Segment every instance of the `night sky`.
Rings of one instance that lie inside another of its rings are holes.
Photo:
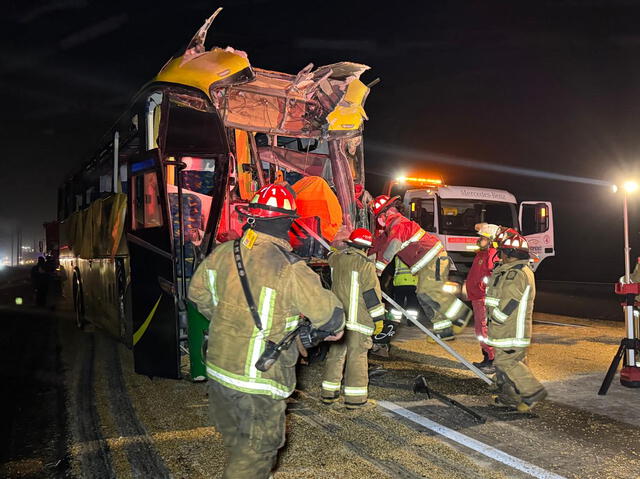
[[[367,64],[373,68],[362,76],[365,83],[380,77],[366,104],[365,148],[368,189],[377,195],[387,174],[394,176],[399,170],[439,172],[449,184],[506,188],[520,200],[550,200],[554,202],[557,256],[540,267],[540,278],[579,281],[615,281],[622,272],[622,205],[620,196],[601,186],[536,178],[416,160],[421,153],[467,159],[614,182],[640,173],[640,2],[626,1],[446,2],[388,2],[379,8],[372,2],[277,2],[261,1],[203,2],[52,0],[13,2],[3,10],[0,55],[0,89],[3,117],[0,135],[3,157],[0,178],[0,256],[6,254],[10,229],[21,224],[27,241],[40,236],[40,224],[55,217],[56,190],[59,183],[91,153],[98,140],[125,109],[131,97],[185,43],[219,4],[225,7],[208,34],[207,46],[229,46],[246,51],[253,66],[295,73],[311,61],[317,66],[346,59]],[[640,254],[638,199],[631,199],[633,253]]]

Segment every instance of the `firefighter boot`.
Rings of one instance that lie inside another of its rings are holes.
[[[332,395],[330,392],[326,391],[323,390],[321,398],[321,402],[326,405],[330,405],[335,403],[339,400],[340,396],[339,392],[334,392]]]
[[[522,402],[522,398],[517,391],[515,386],[511,380],[503,373],[497,370],[496,384],[498,388],[498,394],[493,397],[496,405],[501,406],[508,406],[517,409]]]
[[[493,364],[493,360],[489,358],[488,353],[484,350],[482,351],[483,357],[483,362],[475,362],[472,364],[486,374],[493,374],[496,372]]]
[[[521,412],[528,412],[538,403],[546,398],[548,394],[547,389],[543,388],[531,395],[526,397],[523,397],[521,402],[517,406],[517,410]]]

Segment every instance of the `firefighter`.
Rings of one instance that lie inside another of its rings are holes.
[[[368,365],[367,354],[372,345],[372,335],[382,332],[385,307],[381,300],[381,291],[374,263],[367,256],[367,251],[372,245],[373,239],[371,233],[362,227],[352,232],[347,241],[348,247],[340,252],[334,253],[328,258],[332,273],[332,290],[347,308],[346,332],[341,342],[332,344],[327,357],[322,386],[322,403],[330,404],[339,400],[341,388],[344,394],[345,407],[351,410],[360,409],[371,404],[368,400]]]
[[[399,198],[382,195],[376,198],[370,206],[381,229],[377,234],[374,249],[376,256],[376,268],[380,275],[389,262],[397,255],[410,268],[410,272],[418,277],[416,292],[418,300],[427,317],[430,310],[434,312],[432,323],[433,331],[443,339],[453,339],[453,334],[461,332],[470,320],[472,313],[466,305],[453,294],[445,292],[443,288],[448,277],[450,261],[442,244],[436,236],[425,231],[416,223],[403,216],[392,204]]]
[[[417,276],[411,273],[410,269],[397,255],[395,258],[395,267],[393,279],[393,293],[394,299],[399,305],[403,307],[412,318],[418,320],[418,302],[416,294],[416,288],[418,281]],[[399,321],[403,314],[393,308],[391,312],[394,319]],[[407,324],[413,327],[413,323],[407,319]]]
[[[528,411],[537,403],[547,397],[547,391],[535,377],[525,363],[527,349],[531,340],[533,307],[536,291],[534,274],[529,264],[529,250],[527,242],[520,234],[506,234],[497,247],[502,263],[495,268],[489,280],[485,300],[489,322],[487,344],[495,348],[496,383],[499,389],[496,399],[497,404],[513,407],[522,412]]]
[[[493,374],[495,370],[493,363],[495,355],[494,348],[486,344],[487,332],[487,324],[485,298],[486,284],[497,259],[497,252],[493,245],[493,241],[500,229],[500,226],[484,223],[478,223],[475,227],[479,234],[479,238],[477,242],[478,250],[467,276],[466,285],[467,297],[471,301],[474,317],[474,327],[476,336],[480,342],[483,358],[483,362],[473,362],[474,365],[487,374]]]
[[[308,319],[299,336],[303,344],[310,346],[325,340],[335,340],[341,336],[345,321],[342,306],[335,295],[321,286],[320,279],[301,259],[292,253],[288,240],[288,231],[296,215],[295,196],[283,186],[269,185],[259,190],[249,204],[236,207],[239,213],[248,218],[242,238],[221,244],[199,265],[191,281],[188,296],[210,321],[208,349],[206,355],[210,418],[221,435],[229,456],[223,478],[268,478],[279,450],[285,443],[285,400],[293,391],[296,383],[295,366],[298,356],[297,347],[285,349],[266,372],[255,365],[289,332],[298,327],[301,315]]]

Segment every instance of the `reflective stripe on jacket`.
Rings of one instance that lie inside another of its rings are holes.
[[[502,264],[495,268],[489,280],[486,292],[485,303],[487,307],[487,317],[489,324],[486,342],[488,345],[504,349],[520,348],[529,346],[531,341],[533,309],[536,291],[534,274],[529,265],[528,260],[521,260],[506,264]]]
[[[241,252],[249,284],[262,324],[262,331],[256,327],[242,288],[233,254],[233,242],[229,241],[218,246],[198,267],[191,280],[188,296],[197,306],[199,311],[210,320],[208,347],[206,361],[208,377],[230,388],[252,394],[261,394],[280,399],[288,397],[295,387],[295,366],[298,355],[297,348],[293,347],[283,351],[280,357],[268,371],[261,373],[254,365],[264,350],[267,341],[279,342],[288,331],[295,328],[301,314],[308,318],[316,328],[331,322],[334,330],[342,329],[344,322],[341,305],[336,295],[322,287],[319,277],[299,258],[290,252],[291,248],[288,242],[262,233],[256,233],[257,237],[252,247],[241,246]]]
[[[373,321],[384,318],[385,308],[381,298],[381,291],[378,278],[376,274],[374,263],[370,261],[362,250],[352,247],[348,247],[343,250],[332,254],[329,258],[329,264],[332,270],[332,290],[343,304],[347,316],[346,329],[359,332],[366,335],[371,335],[374,330]]]
[[[379,234],[374,244],[376,256],[376,268],[381,271],[397,254],[403,262],[410,267],[412,274],[416,274],[421,269],[427,265],[437,257],[446,255],[444,248],[438,237],[425,231],[416,223],[398,213],[388,216],[384,235]]]

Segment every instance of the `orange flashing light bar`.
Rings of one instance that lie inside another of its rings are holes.
[[[398,177],[395,181],[406,183],[423,186],[443,186],[443,180],[436,178],[428,178],[406,177]]]

